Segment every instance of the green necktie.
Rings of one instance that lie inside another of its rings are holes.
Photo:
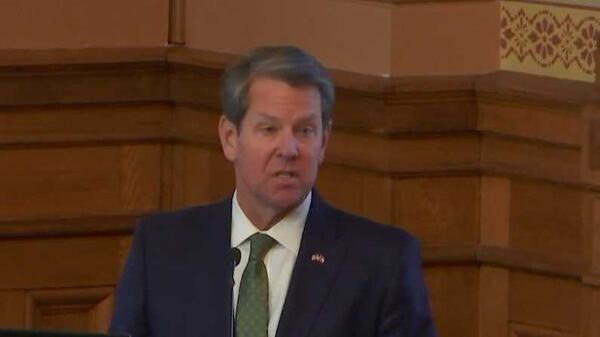
[[[235,327],[236,337],[268,337],[268,332],[269,312],[268,308],[269,304],[268,295],[268,277],[265,265],[263,259],[266,254],[276,243],[274,239],[265,234],[256,233],[250,237],[250,242],[251,246],[249,259],[241,279],[236,314],[236,322]]]

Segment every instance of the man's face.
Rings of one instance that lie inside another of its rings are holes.
[[[252,208],[255,212],[287,212],[300,203],[314,185],[317,175],[318,168],[323,159],[330,128],[322,126],[320,93],[315,87],[293,87],[280,80],[260,77],[253,80],[248,91],[248,109],[238,129],[226,119],[222,117],[219,129],[220,136],[225,156],[234,163],[238,200],[241,205]]]

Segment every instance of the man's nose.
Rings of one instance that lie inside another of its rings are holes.
[[[299,142],[297,138],[293,132],[282,132],[279,137],[278,150],[278,156],[288,159],[292,159],[298,156],[299,150]]]

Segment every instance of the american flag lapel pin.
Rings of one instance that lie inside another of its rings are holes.
[[[320,264],[324,264],[325,260],[325,258],[322,254],[318,253],[313,253],[311,257],[311,262],[319,263]]]

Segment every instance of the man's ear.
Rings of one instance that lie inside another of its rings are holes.
[[[219,123],[218,131],[221,144],[223,152],[226,158],[231,162],[235,161],[237,156],[238,138],[238,134],[236,126],[224,116],[221,116]]]
[[[325,152],[331,132],[332,126],[332,122],[331,120],[323,127],[322,142],[321,147],[319,155],[319,162],[320,164],[324,161]]]

